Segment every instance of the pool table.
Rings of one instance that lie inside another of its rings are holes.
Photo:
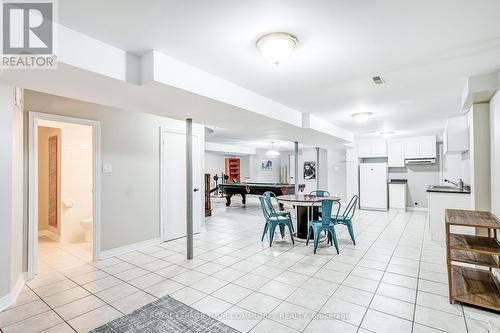
[[[226,206],[230,206],[232,196],[236,194],[241,195],[242,199],[242,204],[246,204],[246,194],[255,195],[261,195],[267,191],[271,191],[277,196],[288,194],[295,194],[295,189],[293,184],[269,183],[225,183],[218,186],[226,198]],[[303,190],[304,186],[303,184],[299,185],[299,190]]]

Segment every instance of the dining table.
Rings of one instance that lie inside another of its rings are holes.
[[[288,194],[275,197],[281,205],[286,204],[294,206],[296,210],[296,219],[297,223],[296,234],[297,238],[305,240],[307,237],[309,219],[318,220],[320,215],[319,208],[321,204],[320,201],[325,200],[331,200],[339,202],[341,197],[331,196],[322,196],[303,194]]]

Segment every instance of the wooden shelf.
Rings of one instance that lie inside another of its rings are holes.
[[[480,306],[498,311],[500,311],[500,291],[490,271],[482,270],[460,266],[452,265],[452,293],[451,298],[452,300],[475,305]]]
[[[469,252],[461,250],[451,249],[451,259],[452,261],[489,267],[500,268],[499,260],[497,256],[488,254],[481,253]]]
[[[485,237],[470,235],[454,234],[450,234],[450,248],[458,250],[469,251],[477,253],[489,254],[494,255],[500,255],[500,246],[499,242],[495,239],[491,237]]]
[[[500,229],[500,221],[494,215],[489,212],[479,211],[462,210],[450,209],[446,209],[445,214],[446,215],[445,222],[447,224],[463,226],[476,227],[483,228]]]
[[[233,180],[236,180],[239,184],[240,180],[240,159],[238,158],[226,158],[225,161],[225,174],[229,177],[228,182],[233,182]]]

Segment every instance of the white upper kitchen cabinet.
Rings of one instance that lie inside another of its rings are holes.
[[[466,116],[462,116],[458,117],[450,118],[447,122],[444,134],[444,153],[463,153],[469,151],[469,131],[468,120]]]
[[[369,158],[386,157],[388,156],[387,151],[387,144],[385,138],[380,140],[366,140],[358,142],[358,158]]]
[[[405,159],[435,158],[436,158],[437,154],[436,147],[436,136],[425,136],[423,137],[416,137],[405,140],[404,147],[405,155]]]
[[[388,166],[391,167],[405,167],[405,152],[404,141],[400,140],[389,140],[388,145]]]

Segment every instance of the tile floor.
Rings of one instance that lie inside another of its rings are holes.
[[[243,332],[471,332],[488,332],[488,319],[499,319],[498,314],[466,306],[449,304],[447,297],[447,281],[444,245],[430,241],[425,230],[425,213],[416,212],[402,213],[358,211],[355,219],[356,247],[351,244],[346,230],[341,227],[336,228],[342,250],[338,256],[332,247],[321,246],[316,256],[303,242],[292,246],[288,239],[282,240],[278,236],[272,248],[259,241],[263,224],[260,209],[255,200],[250,199],[245,209],[236,202],[229,209],[216,199],[213,217],[208,219],[203,232],[195,236],[195,260],[185,260],[185,240],[178,240],[149,247],[93,264],[81,264],[70,268],[47,270],[26,285],[16,304],[0,314],[0,328],[3,333],[40,331],[47,332],[85,332],[132,311],[162,296],[169,295]]]

